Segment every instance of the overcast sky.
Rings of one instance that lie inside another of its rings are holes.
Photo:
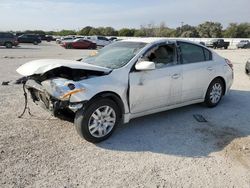
[[[181,22],[192,25],[197,25],[205,21],[215,21],[220,22],[226,27],[228,23],[235,22],[250,22],[250,0],[127,0],[123,1],[113,0],[0,0],[0,30],[15,30],[38,29],[49,30],[72,29],[79,29],[86,26],[111,26],[117,29],[125,27],[134,28],[138,28],[143,24],[153,23],[158,24],[164,21],[168,27],[177,27],[181,25]]]

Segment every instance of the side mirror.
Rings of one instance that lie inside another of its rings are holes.
[[[136,63],[135,68],[137,70],[143,71],[150,70],[154,70],[155,68],[155,63],[151,61],[140,61]]]

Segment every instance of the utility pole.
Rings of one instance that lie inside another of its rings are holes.
[[[184,24],[183,20],[181,23],[181,26],[180,31],[182,35],[182,29],[184,28],[182,28]]]

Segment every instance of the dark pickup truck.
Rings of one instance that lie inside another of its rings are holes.
[[[225,42],[224,39],[214,39],[206,43],[206,46],[212,48],[216,49],[217,48],[221,48],[228,49],[228,48],[230,44],[230,42]]]

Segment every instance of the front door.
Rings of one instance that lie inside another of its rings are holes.
[[[178,103],[181,101],[182,77],[182,71],[181,67],[177,62],[175,45],[171,45],[164,45],[158,46],[146,53],[143,58],[144,60],[153,61],[156,65],[156,69],[152,70],[144,71],[139,71],[135,70],[130,73],[129,78],[129,95],[130,113],[138,113],[159,108]]]

